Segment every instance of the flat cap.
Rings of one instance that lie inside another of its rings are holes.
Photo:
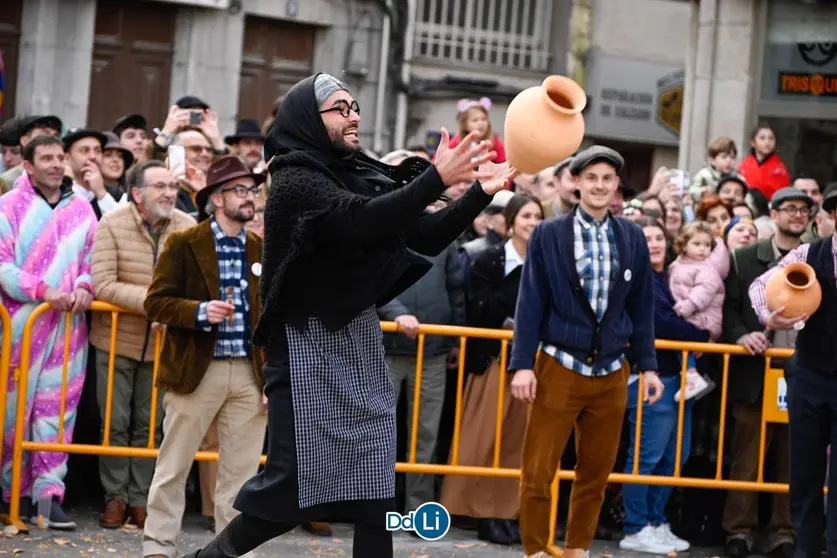
[[[804,201],[809,207],[813,207],[814,203],[813,199],[800,189],[790,186],[788,186],[777,191],[770,200],[770,209],[778,209],[785,201]]]
[[[745,194],[750,190],[749,186],[743,176],[737,173],[730,173],[732,174],[723,175],[721,176],[715,189],[716,193],[719,191],[722,185],[728,182],[734,182],[739,184],[743,187]]]
[[[824,198],[821,204],[821,208],[827,212],[831,212],[833,210],[837,207],[837,182],[834,182],[827,185],[824,191]]]
[[[618,152],[605,146],[595,145],[577,153],[569,164],[569,168],[571,175],[576,176],[580,175],[585,168],[594,163],[601,162],[605,162],[611,164],[619,174],[624,166],[624,159]]]
[[[558,163],[553,170],[553,174],[556,176],[562,172],[564,168],[568,167],[573,161],[573,156],[566,158]]]
[[[15,117],[8,120],[0,126],[0,145],[7,146],[12,146],[16,147],[19,146],[20,132],[20,119]]]

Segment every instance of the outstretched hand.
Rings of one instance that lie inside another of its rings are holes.
[[[518,171],[507,162],[497,164],[488,160],[479,167],[479,173],[491,174],[491,178],[481,179],[480,182],[484,192],[489,195],[493,195],[507,187],[509,182],[517,176]]]
[[[478,180],[487,180],[493,178],[492,173],[479,170],[480,166],[494,157],[497,152],[490,151],[491,146],[487,141],[479,142],[476,147],[472,147],[479,137],[479,133],[475,131],[470,133],[455,147],[450,147],[450,137],[446,128],[442,128],[441,132],[442,136],[435,158],[434,164],[445,185],[452,186],[461,182],[473,183]]]

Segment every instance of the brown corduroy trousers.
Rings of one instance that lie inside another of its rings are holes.
[[[555,358],[541,353],[536,366],[537,388],[527,425],[523,449],[521,487],[520,527],[524,547],[528,556],[541,551],[552,552],[548,547],[551,494],[550,489],[570,435],[574,426],[577,454],[576,477],[573,486],[566,535],[566,549],[589,549],[594,537],[609,475],[613,469],[617,455],[627,400],[628,367],[605,376],[587,377],[561,366]]]

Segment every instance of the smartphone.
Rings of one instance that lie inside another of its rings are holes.
[[[189,125],[193,127],[198,127],[202,124],[203,112],[199,110],[191,110],[189,117]]]
[[[681,169],[670,169],[671,176],[670,183],[676,187],[681,198],[687,191],[691,181],[690,173]]]
[[[180,180],[184,179],[186,175],[186,171],[185,148],[180,145],[173,145],[168,147],[168,162],[169,168],[175,180]]]

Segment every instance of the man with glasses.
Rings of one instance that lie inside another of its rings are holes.
[[[162,161],[150,160],[137,165],[128,173],[127,184],[132,203],[124,204],[103,217],[99,224],[94,243],[92,261],[93,288],[97,299],[136,312],[119,316],[115,354],[110,354],[111,333],[114,323],[109,312],[93,312],[90,342],[98,353],[96,360],[98,402],[104,426],[110,357],[114,360],[111,399],[110,440],[113,445],[131,447],[147,447],[151,420],[151,401],[156,332],[162,329],[161,324],[147,320],[143,305],[159,252],[172,233],[193,227],[197,221],[175,208],[178,187]],[[103,456],[99,460],[99,472],[106,499],[99,526],[109,529],[119,529],[129,519],[136,527],[143,528],[146,516],[146,503],[154,469],[154,460]],[[162,392],[156,401],[155,448],[162,436]]]
[[[207,185],[195,198],[202,215],[209,217],[193,228],[172,234],[160,254],[144,304],[149,320],[167,326],[166,342],[159,360],[158,384],[166,390],[164,428],[165,432],[148,498],[148,516],[144,528],[143,557],[176,558],[176,543],[185,506],[185,485],[195,453],[215,416],[221,457],[214,514],[216,530],[220,532],[234,516],[233,501],[244,482],[256,473],[264,440],[266,423],[263,403],[262,354],[253,348],[250,339],[262,309],[258,295],[262,256],[262,239],[244,227],[253,217],[262,177],[254,174],[240,158],[228,155],[211,165],[207,174]]]

